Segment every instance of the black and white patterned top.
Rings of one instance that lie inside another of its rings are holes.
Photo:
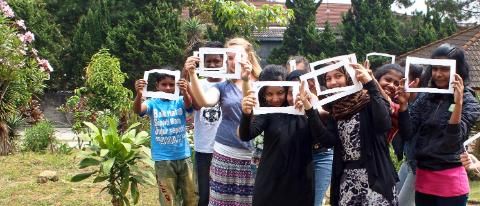
[[[342,156],[344,161],[360,160],[361,155],[360,134],[360,116],[358,112],[349,119],[344,120],[340,120],[337,122],[339,135],[344,149],[342,152]]]
[[[354,205],[365,206],[376,205],[381,206],[398,205],[398,201],[396,195],[391,203],[385,197],[371,189],[368,180],[367,170],[364,168],[359,168],[357,169],[344,169],[342,177],[340,181],[340,196],[339,205]],[[358,112],[349,119],[337,121],[338,131],[344,150],[342,153],[342,157],[344,161],[351,161],[360,160],[361,155],[360,132],[360,115]]]

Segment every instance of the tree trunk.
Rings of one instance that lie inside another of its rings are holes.
[[[10,141],[9,134],[9,129],[6,123],[2,121],[0,121],[0,156],[5,156],[11,153],[12,151],[12,145]]]
[[[111,201],[112,205],[115,206],[122,206],[124,205],[122,199],[117,197],[113,197]]]

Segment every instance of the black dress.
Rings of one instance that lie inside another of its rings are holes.
[[[313,205],[313,170],[311,166],[312,158],[312,140],[307,120],[304,116],[300,116],[285,114],[265,114],[261,115],[249,116],[243,115],[241,121],[239,131],[241,140],[247,141],[253,139],[264,131],[264,147],[255,180],[253,202],[253,206],[279,205],[292,206],[290,205],[308,206]]]

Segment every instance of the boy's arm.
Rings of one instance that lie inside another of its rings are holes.
[[[134,101],[133,108],[134,112],[138,114],[143,114],[147,111],[147,107],[146,104],[142,103],[143,89],[146,85],[146,81],[142,79],[140,79],[135,82],[135,84],[136,96]]]
[[[187,93],[189,92],[185,93],[183,96],[184,104],[185,109],[189,109],[192,108],[193,104],[192,103],[192,99],[190,95]]]
[[[189,87],[189,83],[184,79],[180,79],[178,83],[178,85],[182,95],[183,95],[184,107],[186,109],[190,109],[192,106],[192,99],[188,91],[190,86]]]

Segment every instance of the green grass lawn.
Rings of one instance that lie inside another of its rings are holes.
[[[78,170],[78,163],[80,159],[76,157],[76,152],[70,155],[27,153],[21,153],[9,156],[0,156],[0,205],[18,206],[31,205],[35,206],[54,205],[69,205],[73,206],[82,205],[95,205],[104,206],[111,205],[109,195],[105,192],[100,193],[100,191],[105,184],[97,183],[92,183],[93,178],[77,183],[73,183],[69,181],[72,176],[86,170]],[[138,205],[158,205],[158,191],[155,186],[140,187],[141,197]],[[59,181],[40,184],[36,182],[37,175],[46,170],[56,170],[59,176]],[[473,181],[470,183],[471,191],[469,198],[470,201],[480,202],[480,181]]]
[[[39,206],[48,205],[69,205],[73,206],[82,205],[111,205],[109,195],[105,192],[100,193],[100,191],[105,184],[97,183],[92,183],[93,178],[77,183],[73,183],[69,181],[72,176],[86,170],[78,170],[78,163],[80,160],[75,154],[68,155],[25,153],[21,153],[9,156],[0,157],[0,205],[18,206],[31,205]],[[158,191],[155,186],[139,187],[141,195],[139,205],[158,205]],[[56,170],[59,177],[59,181],[40,184],[36,182],[37,175],[46,170]]]
[[[477,201],[479,206],[480,204],[480,181],[471,181],[470,184],[470,188],[471,190],[469,196],[469,200],[474,200],[476,203]]]

